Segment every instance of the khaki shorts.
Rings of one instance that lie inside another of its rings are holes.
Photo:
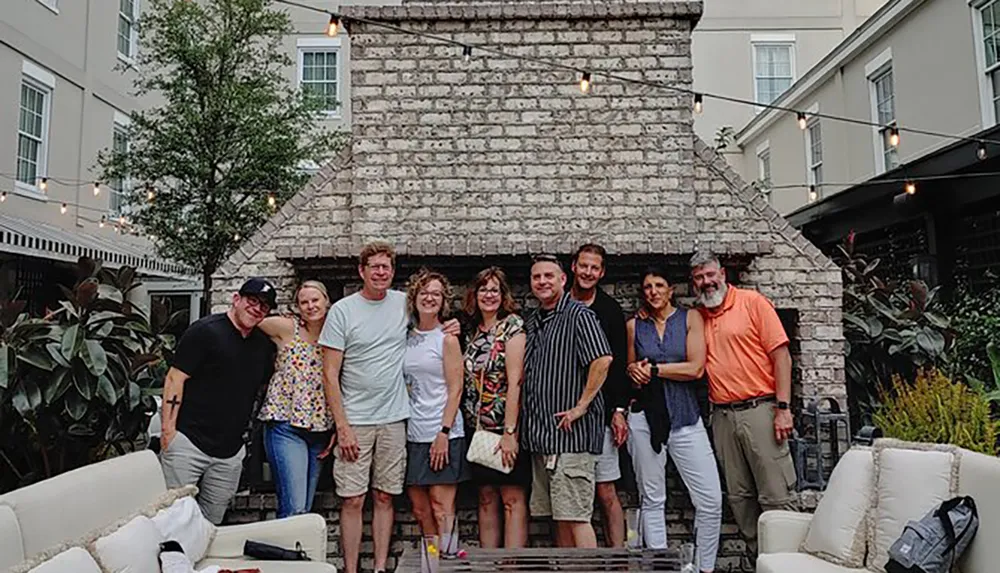
[[[533,517],[552,517],[554,521],[588,522],[592,519],[595,491],[595,466],[596,456],[589,453],[568,453],[558,455],[554,471],[547,468],[547,461],[551,456],[539,455],[532,455],[533,478],[530,502],[530,512]]]
[[[355,461],[349,462],[342,459],[338,447],[334,448],[335,460],[333,470],[333,475],[337,493],[342,498],[354,497],[366,494],[370,487],[392,495],[399,495],[403,493],[406,463],[406,429],[404,420],[390,424],[361,426],[352,426],[359,446],[359,456]]]

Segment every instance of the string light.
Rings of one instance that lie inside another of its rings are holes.
[[[67,213],[68,207],[66,202],[62,203],[60,209],[60,213],[64,215]]]
[[[7,192],[5,191],[1,192],[0,193],[0,202],[5,202],[7,198]]]
[[[472,56],[473,49],[471,45],[464,45],[463,48],[463,57],[465,62],[469,62]]]
[[[47,177],[42,177],[39,183],[39,188],[43,193],[47,192],[48,182],[48,181]]]
[[[276,205],[276,200],[274,195],[273,194],[269,194],[267,201],[269,207],[273,209]]]
[[[814,202],[817,200],[818,196],[817,190],[815,185],[810,185],[809,188],[809,200],[810,202]]]
[[[889,132],[889,142],[892,147],[898,147],[900,140],[900,135],[898,127],[890,127]]]
[[[980,160],[985,160],[988,155],[986,145],[985,143],[979,142],[977,150],[977,158]]]
[[[797,120],[800,130],[806,130],[808,123],[806,114],[803,112],[797,112]]]
[[[580,84],[580,88],[582,92],[586,94],[590,91],[591,85],[591,73],[584,71],[581,76]]]
[[[916,186],[914,182],[912,181],[908,181],[905,186],[905,190],[906,194],[910,195],[914,195],[916,192]]]
[[[326,33],[329,37],[337,37],[339,30],[339,20],[335,15],[331,14],[327,28]]]
[[[102,215],[99,222],[99,228],[103,229],[105,226],[106,220],[106,216],[104,215]]]
[[[694,112],[697,114],[701,114],[703,110],[703,95],[697,92],[694,96]]]
[[[93,194],[94,196],[98,196],[101,190],[100,183],[101,182],[95,182],[93,185]]]
[[[235,233],[233,238],[234,238],[235,241],[239,241],[241,237],[239,233]]]
[[[146,197],[147,201],[151,202],[155,199],[155,195],[154,191],[152,187],[147,187],[147,192]]]

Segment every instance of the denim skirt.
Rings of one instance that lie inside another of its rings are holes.
[[[470,479],[469,463],[466,459],[466,443],[464,438],[454,438],[449,440],[449,462],[440,472],[434,472],[430,465],[430,451],[431,443],[407,442],[407,463],[405,483],[408,486],[422,486],[456,484]]]

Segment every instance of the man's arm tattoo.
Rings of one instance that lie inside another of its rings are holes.
[[[179,406],[181,402],[176,395],[171,398],[171,399],[166,402],[171,405],[171,412],[172,412]]]

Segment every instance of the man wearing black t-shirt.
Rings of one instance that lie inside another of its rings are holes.
[[[206,518],[215,524],[221,523],[227,508],[238,486],[245,452],[242,436],[247,425],[258,389],[269,380],[273,371],[275,348],[270,339],[256,327],[275,306],[276,292],[271,284],[261,278],[251,278],[234,294],[231,307],[225,312],[204,317],[190,326],[182,338],[164,383],[162,412],[161,459],[167,488],[175,488],[193,484],[199,487],[197,500]]]

